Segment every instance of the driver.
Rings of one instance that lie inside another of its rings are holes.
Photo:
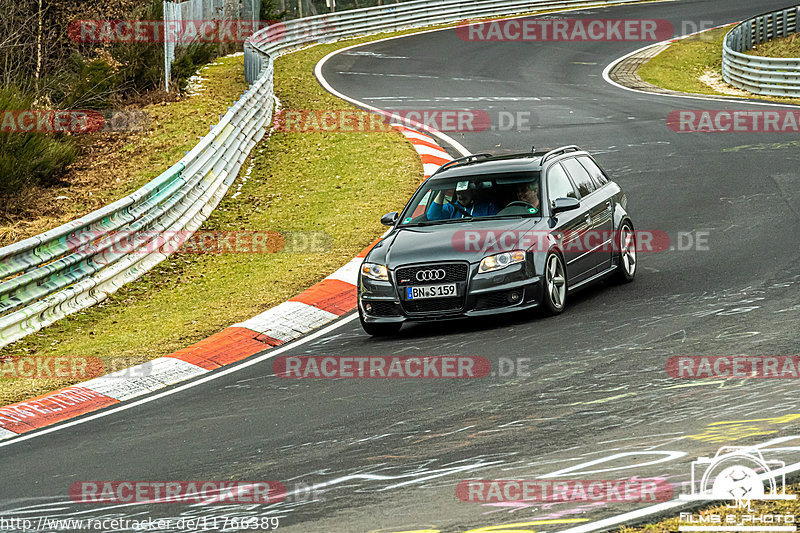
[[[526,182],[518,184],[516,188],[517,197],[518,201],[524,202],[538,209],[540,204],[539,199],[539,189],[538,182],[533,181],[531,182]]]
[[[491,202],[483,198],[478,198],[475,184],[471,182],[466,189],[456,192],[456,201],[444,204],[445,191],[441,190],[435,197],[427,211],[427,220],[455,219],[470,217],[493,216],[500,210]]]

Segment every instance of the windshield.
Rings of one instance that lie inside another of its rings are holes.
[[[466,176],[449,179],[439,179],[429,180],[419,189],[402,214],[401,226],[446,223],[483,218],[540,216],[540,172],[516,173]]]

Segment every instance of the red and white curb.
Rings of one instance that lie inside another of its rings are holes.
[[[294,297],[250,319],[230,327],[212,336],[173,354],[18,403],[0,407],[0,441],[147,394],[163,388],[207,373],[295,339],[356,309],[356,288],[358,271],[367,253],[379,241],[375,241],[345,265],[321,281]],[[426,179],[443,164],[452,159],[431,137],[404,126],[394,125],[412,144],[422,160]]]
[[[420,157],[423,164],[424,174],[425,180],[429,177],[442,165],[452,159],[447,152],[440,147],[433,138],[417,131],[401,125],[393,124],[393,126],[401,132],[414,147]]]

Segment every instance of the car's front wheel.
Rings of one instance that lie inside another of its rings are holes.
[[[619,265],[616,276],[616,280],[621,283],[627,283],[633,281],[636,273],[637,265],[637,258],[635,234],[631,224],[627,221],[622,223],[618,232]]]
[[[545,261],[544,284],[544,292],[542,304],[542,310],[545,314],[550,315],[560,314],[565,309],[567,293],[567,278],[563,260],[560,254],[551,251],[547,256]]]
[[[402,326],[402,323],[369,323],[365,322],[363,314],[359,305],[359,315],[361,326],[366,333],[372,336],[387,336],[396,335],[400,330]]]

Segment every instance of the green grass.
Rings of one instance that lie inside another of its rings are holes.
[[[422,166],[412,146],[398,133],[275,133],[254,149],[252,173],[235,200],[229,192],[201,230],[322,231],[329,233],[332,241],[325,253],[280,253],[260,255],[174,255],[138,281],[126,286],[103,303],[69,317],[0,351],[0,355],[73,356],[99,356],[109,368],[123,368],[172,353],[290,298],[343,265],[383,232],[378,220],[383,213],[400,209],[422,180]],[[209,117],[219,108],[224,88],[243,80],[241,58],[228,58],[204,76],[210,78],[201,104],[181,106],[183,102],[152,108],[155,128],[147,137],[125,145],[117,164],[121,168],[166,168],[189,150],[217,119]],[[354,109],[326,92],[313,77],[313,66],[332,50],[387,37],[415,33],[420,29],[409,29],[308,48],[276,59],[275,88],[284,110]],[[17,402],[73,383],[68,380],[0,379],[0,405]],[[123,187],[112,189],[114,195],[151,180],[159,172],[140,170]]]
[[[701,76],[708,72],[715,74],[721,82],[722,54],[722,44],[724,37],[731,28],[727,27],[708,31],[689,38],[678,41],[643,65],[638,72],[644,81],[663,88],[688,93],[714,95],[723,95],[730,98],[738,97],[715,89],[700,80]],[[747,98],[789,103],[799,103],[800,99],[771,97],[747,94]]]
[[[725,525],[725,516],[739,516],[733,519],[739,521],[742,514],[765,515],[793,515],[800,518],[800,499],[783,501],[778,500],[772,501],[751,501],[753,512],[726,507],[727,504],[709,506],[699,510],[691,511],[693,515],[706,514],[719,515],[724,523],[720,524],[695,523],[689,524],[688,521],[681,522],[678,516],[636,528],[624,527],[618,530],[619,533],[673,533],[679,531],[680,525],[700,525],[704,526],[713,525]],[[786,486],[786,494],[797,494],[800,490],[800,485]],[[776,523],[769,525],[788,525]]]
[[[74,162],[61,186],[32,188],[24,191],[13,205],[0,206],[0,246],[7,245],[63,224],[110,203],[132,192],[153,179],[181,158],[209,131],[209,125],[217,123],[227,109],[247,88],[243,72],[243,57],[224,57],[202,68],[205,90],[196,96],[184,97],[177,101],[147,105],[141,109],[150,119],[145,132],[96,134],[75,137],[85,153]]]
[[[4,203],[9,195],[12,195],[24,188],[34,186],[47,186],[57,182],[57,178],[78,155],[78,151],[74,141],[69,136],[53,135],[31,132],[10,131],[0,133],[0,203]],[[35,94],[25,94],[17,87],[0,87],[0,110],[4,116],[3,125],[5,126],[5,111],[31,109],[35,98]]]
[[[675,43],[645,64],[640,68],[639,73],[643,80],[664,88],[686,92],[705,94],[719,94],[698,79],[706,70],[721,71],[722,39],[729,29],[721,28],[682,40]]]
[[[120,368],[169,354],[288,299],[342,266],[384,231],[378,220],[381,214],[400,208],[422,180],[422,166],[412,146],[398,132],[383,133],[276,133],[254,149],[254,168],[237,199],[229,193],[202,228],[206,230],[308,231],[329,233],[331,244],[323,253],[290,253],[205,255],[175,254],[140,280],[125,287],[102,304],[69,317],[2,350],[2,355],[73,356],[97,356],[109,367]],[[313,66],[329,52],[343,44],[318,46],[279,58],[276,62],[276,91],[285,109],[347,109],[351,107],[321,89],[313,76]],[[71,384],[68,380],[0,379],[0,404],[7,404]],[[192,145],[209,126],[201,125],[194,133],[167,126],[157,133],[165,146],[163,154],[152,154],[153,161],[172,162],[180,158],[170,140],[177,135],[176,146]],[[240,61],[226,63],[219,76],[237,78],[243,69]]]
[[[754,46],[747,54],[765,57],[784,58],[800,58],[800,33],[795,33],[784,38],[776,39]]]
[[[204,90],[199,95],[164,104],[150,105],[144,108],[150,118],[152,129],[145,135],[139,136],[123,146],[117,163],[121,165],[120,171],[129,176],[123,186],[111,188],[110,194],[121,196],[144,185],[180,159],[209,132],[209,126],[218,122],[227,109],[248,87],[244,78],[242,57],[227,56],[214,61],[202,69]]]

